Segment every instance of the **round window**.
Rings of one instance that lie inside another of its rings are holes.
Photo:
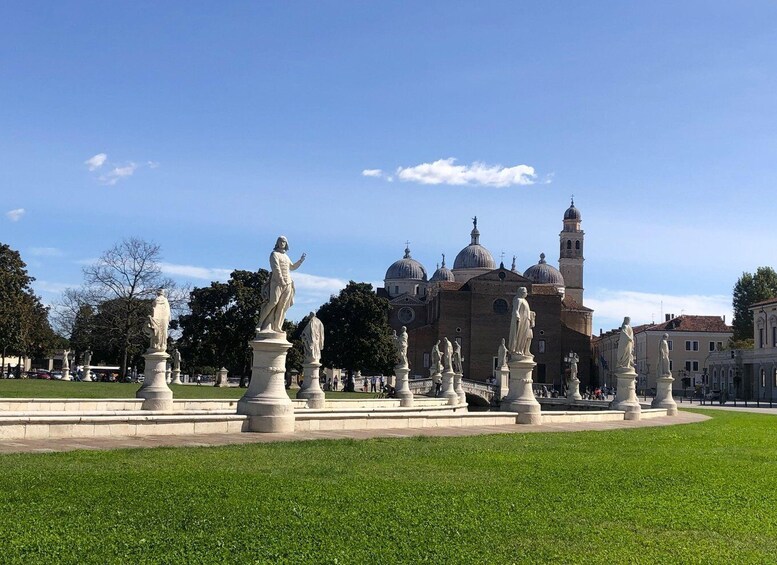
[[[500,314],[504,314],[508,312],[508,304],[506,300],[500,298],[495,300],[493,304],[493,309],[495,313]]]
[[[398,313],[398,318],[400,322],[404,324],[408,324],[413,321],[415,317],[415,313],[413,309],[408,307],[402,307]]]

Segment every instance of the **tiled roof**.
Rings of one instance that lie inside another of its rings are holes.
[[[699,332],[726,333],[732,331],[732,327],[727,325],[720,316],[716,316],[683,315],[662,323],[653,325],[648,328],[651,331],[676,331]]]
[[[747,308],[752,309],[756,307],[765,305],[777,303],[777,297],[772,297],[772,298],[764,300],[752,304]]]

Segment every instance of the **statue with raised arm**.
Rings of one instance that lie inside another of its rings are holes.
[[[148,316],[145,328],[145,333],[150,339],[150,349],[164,352],[167,348],[168,328],[171,315],[169,303],[164,294],[164,289],[157,290],[157,295],[153,302],[151,315]]]
[[[265,301],[261,309],[258,332],[272,331],[278,333],[283,333],[282,326],[287,312],[294,302],[295,288],[289,272],[299,268],[306,258],[305,252],[296,263],[292,263],[287,254],[289,247],[286,237],[280,236],[277,240],[275,247],[269,258],[270,266],[270,277],[261,290],[262,297]]]
[[[669,343],[668,345],[669,336],[666,332],[662,337],[659,347],[659,352],[657,366],[657,376],[660,377],[668,375],[671,375],[669,353]]]
[[[530,347],[533,334],[533,328],[535,324],[535,313],[531,310],[527,300],[528,290],[524,287],[520,287],[513,301],[512,308],[512,317],[508,349],[511,356],[531,357]]]
[[[173,370],[176,371],[180,371],[181,363],[181,356],[180,352],[177,348],[173,350],[172,356]]]
[[[461,345],[459,341],[454,342],[453,363],[453,369],[454,373],[461,374],[463,373],[463,360],[461,350]]]
[[[305,363],[320,363],[321,354],[324,344],[324,327],[322,322],[316,316],[314,312],[311,312],[308,323],[301,335],[301,339],[303,344],[305,354],[304,357]]]
[[[448,372],[453,370],[453,365],[452,361],[453,355],[453,350],[451,342],[450,342],[447,337],[444,340],[443,368],[443,372]]]
[[[632,328],[630,326],[630,318],[626,316],[620,329],[620,333],[618,342],[617,351],[616,369],[631,369],[633,366],[633,355],[634,337]]]
[[[431,356],[431,366],[432,374],[437,374],[442,372],[442,357],[440,349],[440,340],[438,340],[432,349]]]
[[[507,349],[505,341],[507,341],[502,337],[500,345],[498,349],[498,356],[497,362],[498,366],[497,369],[500,370],[507,367]]]
[[[407,357],[408,345],[408,334],[405,326],[402,326],[399,334],[397,334],[395,329],[393,336],[393,341],[395,349],[396,359],[396,367],[407,367],[408,365]]]

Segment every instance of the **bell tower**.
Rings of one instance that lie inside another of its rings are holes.
[[[563,228],[560,234],[560,248],[559,269],[564,279],[566,296],[572,299],[579,305],[583,306],[583,294],[584,232],[580,229],[581,219],[581,212],[575,207],[573,197],[570,207],[565,211],[563,221]]]

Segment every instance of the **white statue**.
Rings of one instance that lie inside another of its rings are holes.
[[[620,329],[620,333],[617,350],[616,369],[631,369],[633,366],[633,352],[634,338],[632,329],[630,326],[630,318],[626,316]]]
[[[461,345],[459,341],[454,342],[453,363],[453,369],[454,373],[461,374],[463,373],[463,360],[461,352]]]
[[[180,371],[181,361],[181,355],[178,349],[177,348],[173,350],[172,358],[173,366],[173,370],[176,371]]]
[[[324,327],[322,322],[316,316],[314,312],[311,312],[308,323],[302,333],[301,338],[305,353],[305,363],[319,363],[321,356],[321,352],[324,345]]]
[[[164,294],[164,289],[159,289],[153,303],[152,314],[148,316],[145,328],[145,333],[150,339],[150,349],[155,351],[164,352],[167,348],[168,328],[171,316],[169,303]]]
[[[579,356],[571,350],[567,357],[567,359],[570,364],[570,381],[574,381],[578,380],[577,373],[578,375],[578,368]]]
[[[84,369],[86,370],[91,364],[91,360],[92,354],[91,350],[86,350],[84,353],[83,357],[83,361]]]
[[[669,353],[669,343],[668,345],[669,336],[666,332],[662,337],[659,347],[659,353],[657,365],[657,376],[660,377],[667,375],[671,375]]]
[[[511,355],[515,355],[525,357],[531,357],[530,348],[531,342],[533,335],[532,329],[535,324],[535,313],[531,311],[530,307],[526,298],[528,294],[526,287],[520,287],[513,301],[512,310],[512,318],[508,349]]]
[[[276,246],[270,256],[270,277],[263,287],[261,293],[265,302],[261,310],[258,330],[262,332],[271,331],[282,333],[282,328],[286,313],[293,304],[295,288],[289,272],[299,268],[306,258],[305,252],[296,263],[292,263],[287,254],[289,246],[287,240],[283,235],[277,238]]]
[[[453,371],[452,356],[453,358],[453,350],[451,342],[450,342],[447,337],[444,340],[443,368],[444,372]]]
[[[62,369],[63,373],[68,372],[70,367],[69,362],[70,349],[65,349],[63,352],[63,360]]]
[[[393,336],[393,340],[396,354],[396,367],[407,367],[408,365],[407,357],[408,345],[408,334],[405,326],[402,326],[399,334],[397,334],[395,329]]]
[[[437,374],[442,372],[442,360],[441,352],[439,346],[440,342],[439,339],[433,347],[431,354],[431,370],[432,374]]]
[[[497,361],[498,365],[498,369],[501,370],[507,366],[507,348],[505,342],[505,338],[502,338],[500,345],[498,349],[498,357]]]

